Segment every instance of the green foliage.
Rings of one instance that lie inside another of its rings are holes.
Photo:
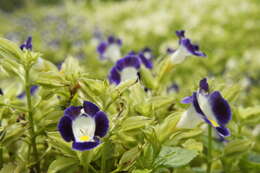
[[[111,1],[76,1],[68,1],[52,6],[45,6],[27,2],[26,7],[11,14],[0,12],[0,20],[2,24],[0,30],[0,87],[4,93],[0,97],[0,173],[21,172],[37,172],[37,165],[41,168],[38,172],[59,173],[94,172],[172,173],[192,173],[205,172],[208,145],[207,134],[201,125],[192,129],[181,129],[176,126],[188,106],[180,103],[182,98],[197,90],[198,81],[205,76],[209,79],[211,90],[219,90],[232,107],[232,121],[227,125],[232,134],[222,143],[216,137],[212,142],[212,173],[223,172],[258,173],[260,168],[260,106],[259,36],[260,26],[258,20],[259,2],[255,1],[230,0],[194,1],[185,0],[181,2],[169,0],[159,1],[155,0],[143,1],[132,0],[119,2]],[[81,152],[72,149],[71,142],[65,142],[57,131],[57,125],[67,107],[81,105],[84,100],[93,102],[108,115],[110,126],[108,134],[101,140],[101,144],[92,150]],[[94,31],[101,31],[103,39],[111,33],[123,39],[122,56],[133,50],[138,51],[147,46],[152,48],[154,55],[154,68],[150,70],[142,67],[140,71],[141,77],[139,81],[131,80],[116,86],[109,83],[107,77],[113,63],[99,60],[96,50],[97,43],[93,36]],[[177,48],[177,41],[173,31],[184,28],[193,41],[199,42],[203,51],[208,55],[207,59],[192,58],[178,65],[169,65],[169,57],[165,51],[167,47]],[[21,50],[18,45],[23,42],[28,35],[33,35],[33,51]],[[175,92],[168,92],[169,85],[177,83],[180,89]],[[40,86],[35,94],[30,95],[28,91],[32,85]],[[27,91],[24,98],[20,99],[16,96]],[[43,5],[47,0],[38,3]],[[61,68],[56,67],[62,63]]]

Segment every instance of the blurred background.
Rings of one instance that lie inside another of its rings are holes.
[[[172,77],[172,82],[177,83],[183,91],[196,83],[202,77],[213,78],[231,85],[239,85],[241,93],[238,99],[239,106],[251,106],[259,104],[260,92],[260,17],[260,0],[184,0],[180,1],[176,0],[76,0],[0,0],[0,36],[20,44],[24,42],[28,36],[33,36],[33,50],[43,53],[43,58],[47,59],[58,65],[67,57],[71,55],[79,59],[84,67],[94,78],[105,79],[112,63],[100,61],[96,48],[97,44],[111,34],[123,39],[122,53],[125,54],[132,50],[137,51],[145,47],[151,47],[156,58],[166,55],[166,48],[177,49],[178,43],[175,31],[179,29],[185,29],[187,36],[200,45],[202,51],[208,55],[208,60],[200,60],[193,58],[183,63],[182,67],[177,69]]]

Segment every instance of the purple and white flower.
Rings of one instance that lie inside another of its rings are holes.
[[[121,59],[117,61],[110,71],[109,78],[110,83],[116,84],[117,86],[120,82],[124,82],[128,80],[137,80],[138,78],[138,72],[141,66],[141,63],[138,55],[134,55],[136,54],[132,52],[128,54],[128,55]]]
[[[206,57],[206,54],[205,54],[199,50],[199,46],[197,44],[193,44],[190,39],[186,38],[185,35],[185,31],[183,30],[178,30],[180,31],[176,31],[176,34],[179,38],[179,48],[172,54],[171,55],[171,59],[172,63],[177,64],[182,62],[189,56],[194,55],[198,57]]]
[[[100,57],[100,59],[105,60],[110,60],[114,62],[121,58],[121,53],[120,49],[122,45],[122,40],[113,36],[109,36],[107,40],[107,41],[100,42],[100,43],[97,47],[97,52],[99,53]]]
[[[182,100],[182,103],[187,104],[191,104],[187,111],[184,112],[180,120],[177,125],[178,128],[193,128],[195,127],[203,121],[212,126],[216,131],[218,135],[222,138],[231,134],[226,126],[226,125],[231,119],[232,118],[232,114],[231,109],[227,100],[224,99],[219,91],[214,91],[210,93],[209,88],[206,77],[205,79],[200,80],[200,87],[198,91],[194,92],[192,96],[186,97]]]
[[[72,149],[83,151],[92,149],[96,147],[101,143],[100,138],[104,137],[107,133],[109,128],[109,121],[106,114],[102,111],[94,104],[88,101],[84,101],[83,106],[71,106],[67,108],[64,112],[64,116],[60,120],[58,124],[58,129],[60,133],[64,140],[68,142],[72,141]]]

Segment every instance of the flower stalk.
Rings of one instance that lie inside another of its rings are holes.
[[[32,152],[35,162],[36,162],[34,166],[35,166],[36,172],[40,173],[40,166],[38,162],[38,153],[36,143],[36,138],[34,126],[33,112],[32,108],[31,95],[30,90],[31,86],[30,81],[30,76],[29,71],[30,73],[30,68],[25,68],[25,87],[27,102],[28,116],[30,128],[29,129],[31,144],[32,148]]]
[[[212,157],[211,153],[212,147],[212,129],[211,125],[208,125],[208,145],[207,160],[207,173],[210,173],[211,171],[211,165]]]

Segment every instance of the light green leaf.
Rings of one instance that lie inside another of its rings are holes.
[[[143,169],[135,169],[137,170],[133,170],[132,173],[151,173],[152,171],[153,170]]]
[[[157,167],[162,166],[170,167],[171,168],[175,168],[180,167],[186,165],[193,159],[197,156],[198,153],[194,150],[182,149],[184,148],[177,147],[173,147],[163,146],[160,152],[158,157],[156,158],[155,163]]]
[[[121,129],[119,130],[124,131],[128,131],[136,129],[139,129],[143,127],[147,126],[153,122],[154,121],[150,118],[142,116],[134,116],[130,117],[124,120],[121,125]]]
[[[66,168],[70,168],[70,167],[79,163],[79,161],[72,158],[61,157],[57,159],[51,163],[48,169],[48,173],[55,173],[59,171],[64,170]]]
[[[231,141],[228,143],[227,144],[224,149],[224,152],[226,156],[233,156],[240,155],[245,152],[249,151],[253,146],[253,142],[249,140],[244,139],[242,140],[235,140]]]

